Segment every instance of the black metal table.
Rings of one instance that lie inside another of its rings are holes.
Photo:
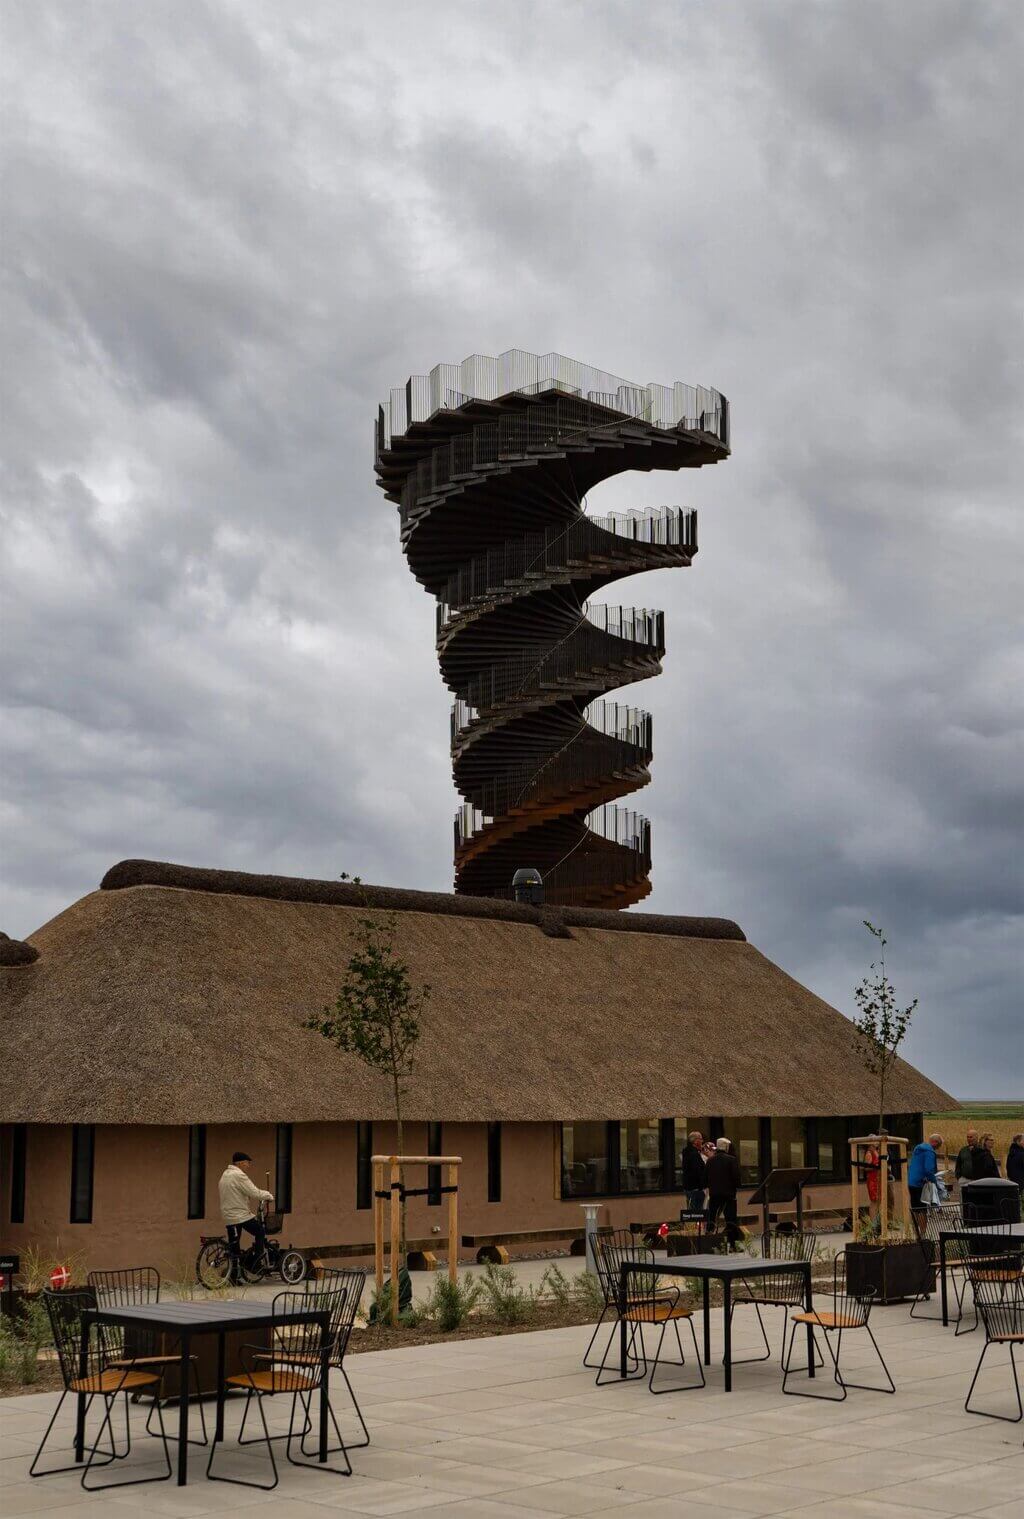
[[[962,1239],[992,1242],[1009,1239],[1024,1242],[1024,1223],[986,1225],[974,1224],[955,1229],[939,1229],[939,1257],[942,1324],[948,1327],[947,1255],[946,1246],[949,1240]]]
[[[801,1275],[804,1280],[806,1310],[812,1311],[811,1263],[806,1262],[734,1255],[707,1254],[687,1256],[673,1256],[653,1261],[623,1261],[620,1274],[620,1303],[629,1301],[629,1273],[701,1279],[703,1286],[704,1364],[711,1363],[710,1283],[713,1279],[721,1281],[723,1293],[724,1337],[724,1384],[726,1392],[732,1391],[731,1331],[732,1283],[736,1278],[782,1273]],[[627,1377],[627,1321],[624,1315],[620,1317],[620,1376]],[[807,1325],[808,1375],[815,1376],[812,1326]]]
[[[272,1302],[230,1301],[210,1303],[168,1301],[139,1305],[113,1306],[83,1310],[81,1334],[81,1366],[85,1375],[90,1325],[101,1323],[163,1331],[180,1339],[180,1374],[177,1485],[187,1483],[190,1341],[195,1334],[214,1334],[218,1335],[216,1424],[214,1440],[223,1440],[225,1391],[225,1334],[235,1329],[254,1330],[282,1324],[318,1323],[322,1330],[319,1424],[319,1462],[326,1462],[328,1435],[328,1382],[330,1353],[329,1336],[330,1313],[320,1308],[274,1315]],[[75,1460],[83,1461],[86,1396],[80,1393],[77,1399]]]

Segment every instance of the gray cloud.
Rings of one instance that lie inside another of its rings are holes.
[[[667,608],[669,650],[664,677],[629,694],[655,711],[654,907],[734,915],[763,950],[845,1010],[871,949],[861,917],[887,924],[899,990],[922,999],[911,1055],[959,1094],[1015,1095],[1024,1089],[1020,1004],[1022,762],[1019,481],[1022,335],[1018,8],[1005,5],[522,4],[512,12],[470,4],[276,7],[179,3],[102,11],[66,3],[14,7],[5,51],[6,257],[3,554],[3,928],[27,934],[126,855],[437,886],[451,880],[446,698],[432,657],[432,608],[400,558],[396,516],[373,485],[369,432],[377,400],[410,372],[475,351],[554,348],[631,377],[716,384],[734,402],[734,458],[694,477],[627,477],[593,492],[591,507],[681,502],[701,511],[701,551],[692,570],[624,583],[621,599]]]

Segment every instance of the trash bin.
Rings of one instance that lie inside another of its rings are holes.
[[[965,1225],[989,1225],[1020,1222],[1020,1191],[1016,1183],[1007,1179],[991,1177],[963,1183],[961,1187],[961,1198]]]

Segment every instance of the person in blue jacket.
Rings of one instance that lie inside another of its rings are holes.
[[[925,1182],[934,1179],[938,1170],[938,1153],[943,1143],[941,1135],[933,1134],[926,1141],[915,1146],[910,1158],[907,1177],[911,1208],[917,1210],[921,1205],[921,1192]]]

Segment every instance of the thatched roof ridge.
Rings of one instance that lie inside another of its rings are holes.
[[[703,1113],[809,1116],[871,1113],[876,1085],[863,1070],[850,1021],[785,974],[742,938],[706,938],[575,924],[569,939],[547,937],[532,920],[406,909],[396,914],[397,945],[415,980],[433,986],[405,1107],[409,1119],[537,1121]],[[89,893],[30,937],[41,953],[35,964],[0,969],[0,1005],[4,1007],[5,1059],[0,1065],[0,1112],[8,1122],[99,1123],[297,1122],[389,1118],[388,1084],[302,1026],[305,1017],[335,997],[365,907],[145,884]],[[886,1091],[893,1111],[945,1110],[954,1100],[909,1065],[900,1061]]]
[[[621,932],[673,934],[686,937],[744,939],[743,931],[731,920],[702,917],[686,917],[585,908],[536,908],[499,899],[353,883],[190,867],[171,863],[132,859],[121,861],[104,875],[100,890],[114,890],[132,886],[150,885],[278,900],[364,908],[369,904],[392,912],[412,911],[540,925],[550,936],[565,937],[564,928],[599,927]]]
[[[0,966],[18,966],[32,964],[38,959],[39,951],[34,945],[23,941],[13,939],[5,933],[0,932]]]

